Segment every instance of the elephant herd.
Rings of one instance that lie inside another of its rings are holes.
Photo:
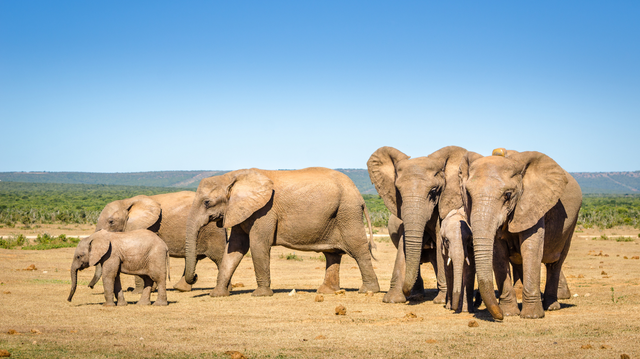
[[[422,295],[424,290],[420,270],[420,263],[431,262],[437,277],[438,294],[433,301],[456,311],[474,311],[474,282],[478,283],[477,306],[480,297],[495,320],[515,315],[525,318],[543,318],[545,310],[560,309],[559,299],[570,298],[570,292],[561,270],[568,251],[582,201],[581,190],[575,179],[548,156],[534,151],[520,152],[499,148],[486,157],[457,146],[447,146],[427,156],[412,158],[393,147],[382,147],[373,153],[367,163],[369,175],[378,193],[391,213],[388,226],[390,236],[397,250],[390,286],[382,301],[389,303],[404,303],[409,296]],[[154,304],[166,305],[166,276],[169,256],[185,258],[184,275],[173,288],[188,292],[197,279],[195,271],[198,260],[208,257],[218,266],[217,283],[210,296],[228,296],[232,274],[250,249],[257,283],[253,296],[271,296],[270,253],[272,245],[280,245],[294,250],[323,252],[326,259],[325,278],[317,292],[332,293],[340,289],[339,271],[342,255],[347,254],[356,260],[364,282],[358,292],[379,292],[380,288],[372,264],[373,233],[364,200],[351,180],[341,172],[317,167],[290,171],[243,169],[201,180],[196,192],[182,192],[151,196],[139,196],[109,203],[100,214],[95,233],[79,242],[71,268],[72,284],[69,302],[76,289],[77,271],[95,265],[96,271],[91,287],[103,276],[106,305],[125,305],[119,276],[121,272],[137,275],[136,289],[143,294],[138,304],[148,304],[152,283],[158,283],[158,298]],[[522,281],[522,307],[518,306],[513,283]],[[542,296],[540,290],[541,262],[546,265],[546,283]],[[363,215],[368,225],[369,239],[362,221]],[[494,275],[496,280],[498,299],[494,291]]]

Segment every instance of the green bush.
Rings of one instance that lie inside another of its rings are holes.
[[[22,234],[18,234],[20,235],[10,237],[7,239],[2,238],[4,237],[0,237],[0,248],[8,249],[12,249],[16,247],[22,246],[26,243],[28,243],[28,239]]]
[[[21,248],[24,250],[44,250],[51,249],[72,247],[76,247],[80,240],[80,238],[68,237],[66,235],[62,234],[56,237],[54,237],[46,233],[42,235],[38,235],[35,241],[37,244],[24,246]]]

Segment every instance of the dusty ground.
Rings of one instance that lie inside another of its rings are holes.
[[[593,231],[576,233],[565,269],[571,291],[578,296],[562,302],[562,310],[547,313],[543,320],[508,319],[495,323],[483,306],[477,314],[455,314],[429,301],[406,304],[383,304],[381,292],[372,297],[356,293],[361,281],[354,259],[345,256],[341,269],[341,284],[347,293],[338,295],[324,295],[324,302],[315,302],[315,288],[321,284],[325,266],[316,253],[296,252],[303,261],[287,260],[283,256],[293,251],[280,247],[273,248],[271,262],[273,297],[256,299],[250,295],[256,285],[250,258],[244,258],[232,281],[245,287],[236,287],[229,298],[213,298],[207,295],[214,285],[217,271],[214,264],[207,260],[198,264],[199,281],[190,293],[168,292],[169,307],[138,307],[134,305],[117,308],[104,308],[101,283],[92,290],[86,286],[93,273],[92,268],[79,273],[80,285],[71,304],[66,301],[70,289],[69,268],[74,248],[43,251],[0,250],[0,350],[8,350],[15,358],[28,357],[214,357],[227,358],[226,351],[238,351],[248,358],[320,358],[331,357],[416,358],[420,357],[537,358],[619,358],[624,353],[635,359],[640,357],[640,260],[631,258],[640,255],[640,238],[636,229],[613,229],[606,232]],[[379,242],[374,265],[383,291],[388,289],[395,250],[390,242]],[[172,284],[179,279],[185,263],[180,259],[171,259]],[[613,240],[591,240],[604,233],[609,236],[626,235],[634,238],[633,242],[617,242]],[[89,234],[92,230],[89,226],[84,231],[71,227],[58,233],[49,228],[42,228],[51,234]],[[423,270],[426,288],[435,288],[434,272],[425,264]],[[346,316],[335,316],[335,308],[340,305],[346,306]],[[125,293],[131,305],[138,299],[138,295]],[[133,286],[133,278],[126,276],[124,286]],[[33,264],[38,269],[31,271],[24,270]],[[469,327],[470,321],[477,321],[478,327]],[[436,293],[430,289],[429,300]]]

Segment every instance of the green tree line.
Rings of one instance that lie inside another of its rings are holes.
[[[19,223],[26,225],[59,223],[68,224],[95,224],[102,208],[109,202],[138,195],[152,195],[179,191],[184,189],[177,188],[100,185],[8,182],[0,181],[0,226],[12,227]],[[626,195],[600,195],[588,194],[583,196],[583,204],[579,215],[578,224],[586,228],[609,228],[624,225],[640,228],[640,194]],[[374,194],[363,194],[373,225],[377,227],[386,227],[390,213],[379,196]]]

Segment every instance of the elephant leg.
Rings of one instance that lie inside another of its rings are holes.
[[[115,279],[117,274],[117,270],[111,270],[107,268],[104,268],[102,279],[103,283],[105,303],[102,305],[107,306],[115,306],[114,297],[114,293]]]
[[[359,290],[359,293],[364,293],[371,292],[376,293],[380,291],[380,288],[377,277],[373,268],[371,256],[367,244],[366,249],[362,251],[360,255],[356,255],[354,258],[356,261],[360,270],[363,282],[363,283]]]
[[[558,289],[557,295],[558,299],[570,299],[571,297],[571,292],[568,286],[568,284],[562,270],[561,269],[560,273]]]
[[[149,305],[151,304],[150,297],[152,289],[153,284],[154,282],[149,276],[145,275],[143,276],[139,276],[143,279],[144,283],[144,286],[139,300],[136,305]]]
[[[271,282],[270,275],[270,256],[271,246],[270,241],[259,239],[250,242],[250,246],[252,255],[252,259],[254,267],[254,271],[256,276],[257,288],[252,294],[252,296],[273,296],[273,292],[270,287]]]
[[[182,292],[188,292],[192,290],[192,285],[188,284],[185,279],[184,275],[184,271],[183,270],[183,275],[179,281],[173,287],[174,289],[179,291]],[[197,265],[198,260],[196,257],[196,267]]]
[[[125,301],[122,285],[121,286],[120,272],[118,272],[115,278],[114,283],[114,290],[115,294],[117,297],[117,306],[126,306],[127,304],[126,299]]]
[[[99,280],[101,278],[102,272],[102,265],[103,264],[99,263],[95,266],[95,271],[94,276],[88,286],[92,289],[93,289],[95,285]]]
[[[210,296],[214,297],[229,296],[230,292],[229,290],[231,278],[237,267],[244,256],[248,251],[250,246],[249,235],[236,226],[232,228],[218,272],[216,287],[211,291]],[[253,249],[252,251],[252,257],[254,257]]]
[[[133,292],[131,293],[138,294],[142,293],[145,285],[144,279],[140,276],[136,275],[134,275],[135,281],[135,288]]]
[[[509,260],[508,247],[507,242],[499,239],[495,239],[494,246],[493,267],[499,294],[500,295],[499,304],[504,316],[512,316],[519,315],[520,311],[518,307],[517,298],[515,291],[512,284],[512,279]]]
[[[331,294],[340,289],[340,283],[339,272],[342,254],[338,253],[333,253],[325,252],[324,255],[326,259],[326,267],[325,278],[323,284],[319,287],[317,291],[318,293]]]
[[[473,313],[475,310],[473,299],[474,301],[474,291],[475,269],[475,264],[471,256],[470,260],[470,264],[464,266],[463,283],[463,291],[462,306],[461,311],[466,312]]]
[[[521,318],[531,318],[529,319],[543,318],[545,314],[540,296],[540,274],[541,270],[540,266],[542,261],[544,241],[544,219],[541,219],[535,226],[519,234],[521,245],[520,244],[523,264],[523,288],[522,309],[520,314]],[[557,290],[557,280],[555,283],[554,296]]]
[[[558,289],[560,280],[561,270],[561,261],[554,263],[549,263],[545,264],[546,268],[546,281],[544,293],[543,298],[543,309],[551,311],[560,309],[560,305],[558,301]]]
[[[433,301],[434,304],[445,304],[446,300],[447,286],[445,270],[445,261],[443,257],[442,248],[442,238],[439,229],[437,229],[436,238],[436,265],[433,267],[436,273],[438,294]]]
[[[400,236],[397,247],[398,248],[395,262],[392,274],[390,288],[383,298],[383,302],[388,303],[406,303],[406,298],[402,291],[402,287],[404,280],[406,266],[404,250],[404,236]]]
[[[162,272],[161,275],[152,279],[157,286],[157,292],[158,292],[156,300],[153,304],[155,306],[165,306],[169,303],[167,302],[166,283],[166,272]]]

